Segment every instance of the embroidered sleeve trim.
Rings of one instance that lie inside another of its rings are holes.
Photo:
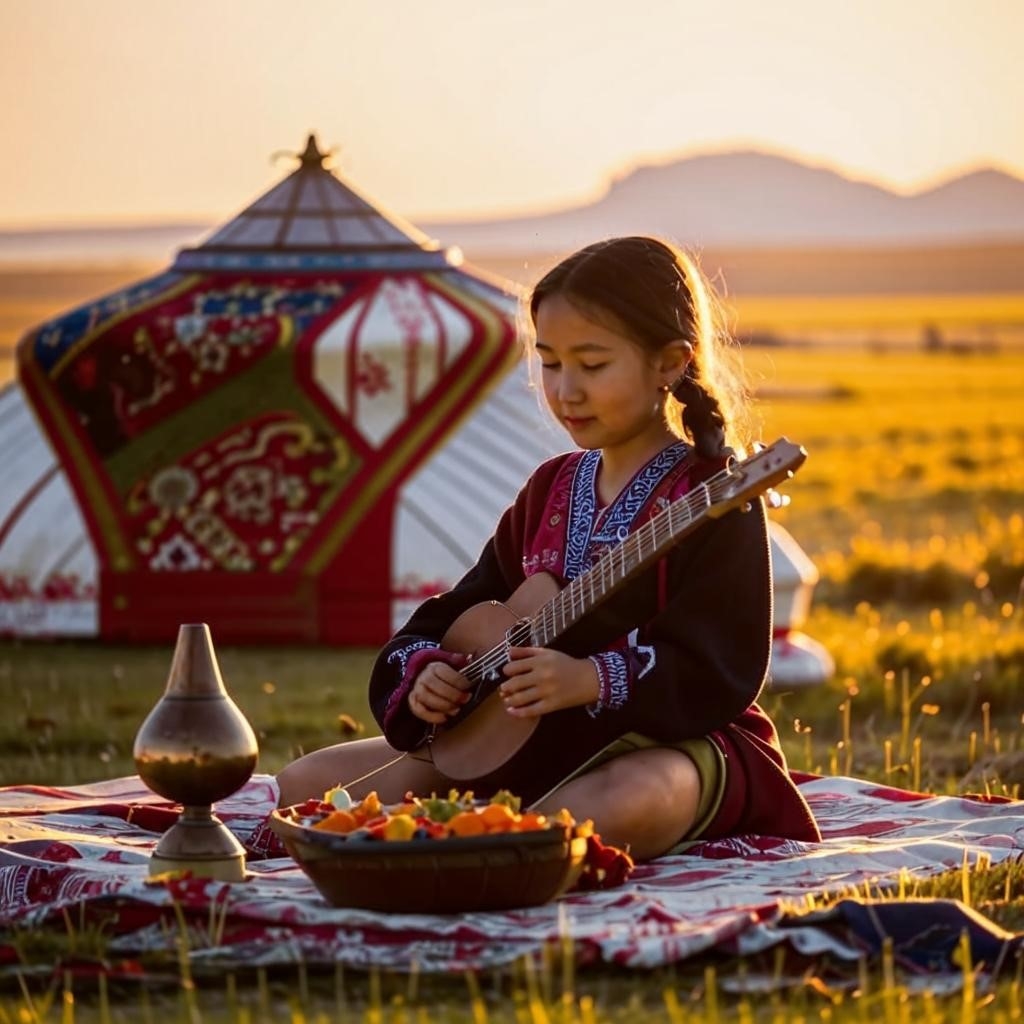
[[[423,639],[392,652],[388,657],[388,662],[397,661],[402,671],[401,681],[390,697],[384,713],[383,725],[387,726],[403,705],[416,679],[424,667],[431,662],[441,661],[459,670],[469,662],[469,656],[461,653],[442,650],[436,642]]]
[[[630,694],[630,677],[629,666],[624,655],[616,651],[607,651],[590,656],[589,660],[593,662],[596,668],[600,686],[598,700],[586,709],[593,718],[602,711],[619,709],[628,701]]]
[[[411,660],[416,653],[422,651],[440,651],[440,646],[437,642],[425,639],[420,639],[392,651],[387,658],[387,664],[396,664],[400,680],[397,686],[390,696],[384,712],[382,725],[386,727],[405,700],[418,672],[422,666],[422,657],[415,672],[409,672]]]

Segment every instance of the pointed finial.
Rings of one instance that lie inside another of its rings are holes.
[[[292,159],[298,159],[300,163],[300,168],[325,168],[330,157],[337,151],[333,148],[323,152],[319,148],[315,133],[309,133],[305,149],[302,153],[284,150],[275,152],[272,156],[272,162],[276,162],[280,157],[288,157]]]
[[[319,149],[316,138],[315,133],[310,133],[307,140],[305,151],[298,156],[303,166],[310,166],[323,167],[329,153],[322,153]]]

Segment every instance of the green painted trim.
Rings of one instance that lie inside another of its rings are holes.
[[[161,422],[124,447],[106,461],[106,468],[115,489],[125,499],[137,482],[149,478],[160,469],[177,463],[206,442],[265,413],[290,412],[319,432],[334,438],[338,432],[295,382],[293,364],[294,354],[290,346],[276,348],[239,376]]]

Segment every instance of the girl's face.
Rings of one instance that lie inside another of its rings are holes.
[[[604,450],[605,454],[635,460],[637,468],[674,438],[663,415],[664,393],[660,388],[672,382],[686,367],[688,352],[684,342],[671,343],[657,353],[649,353],[625,335],[584,316],[564,296],[555,294],[543,299],[536,313],[536,349],[540,359],[543,388],[548,406],[580,448]]]

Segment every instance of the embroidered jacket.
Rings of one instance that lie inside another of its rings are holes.
[[[771,575],[766,522],[760,501],[750,513],[734,512],[707,521],[673,547],[662,560],[561,636],[554,646],[575,656],[593,658],[602,686],[597,704],[545,714],[525,750],[493,777],[474,781],[477,793],[507,785],[529,800],[542,794],[621,734],[636,731],[664,744],[706,735],[764,780],[782,801],[796,793],[794,824],[786,830],[767,828],[773,834],[807,838],[816,833],[809,811],[790,782],[773,724],[755,702],[767,674],[771,637]],[[558,456],[538,467],[502,518],[475,565],[450,591],[427,600],[380,653],[371,676],[369,703],[388,741],[396,749],[413,749],[426,741],[431,728],[411,713],[406,699],[418,672],[434,657],[458,663],[439,648],[441,638],[460,613],[483,600],[505,600],[528,576],[544,570],[565,582],[578,576],[602,553],[721,467],[696,458],[686,445],[678,441],[650,460],[607,508],[598,511],[596,483],[600,452],[576,451]],[[758,819],[745,787],[726,796],[723,810],[735,820],[726,828]]]

